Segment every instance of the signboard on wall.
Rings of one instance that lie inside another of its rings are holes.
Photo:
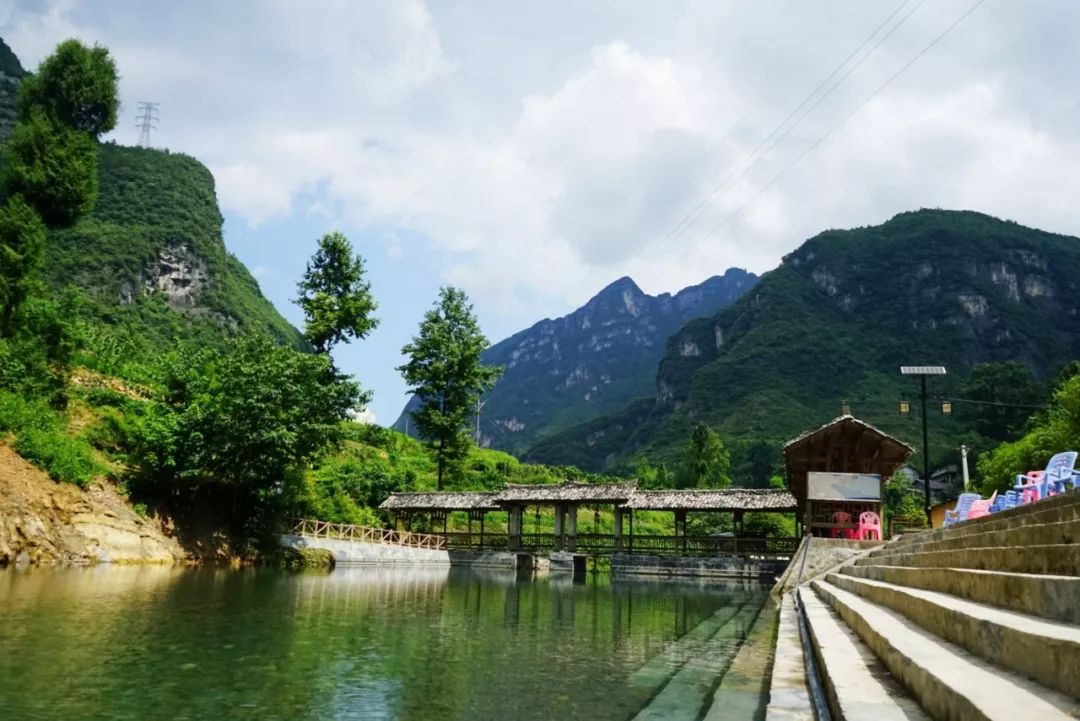
[[[877,474],[866,474],[819,472],[808,472],[807,477],[808,481],[808,499],[826,501],[880,501],[881,491],[881,476]]]

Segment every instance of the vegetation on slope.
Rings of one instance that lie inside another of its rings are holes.
[[[898,416],[897,400],[917,394],[916,382],[899,376],[899,365],[945,365],[950,375],[930,381],[932,395],[958,396],[975,364],[1017,360],[1043,380],[1080,353],[1080,328],[1075,279],[1080,271],[1080,244],[1077,239],[1043,232],[973,212],[926,210],[902,214],[880,226],[820,233],[785,258],[782,265],[762,278],[753,291],[711,318],[691,321],[671,338],[657,374],[657,397],[632,404],[621,412],[560,434],[533,448],[527,457],[538,462],[576,463],[591,468],[617,468],[644,451],[652,461],[674,461],[691,427],[705,420],[728,440],[764,439],[776,448],[785,440],[838,414],[845,400],[855,414],[910,442],[919,440],[917,416]],[[972,417],[959,413],[931,418],[935,460],[958,443]]]

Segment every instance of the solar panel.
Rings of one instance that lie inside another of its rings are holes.
[[[900,370],[903,375],[946,375],[946,369],[941,366],[902,366]]]

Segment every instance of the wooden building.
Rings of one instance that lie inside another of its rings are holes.
[[[786,482],[796,501],[799,515],[805,528],[812,534],[828,536],[837,525],[832,518],[836,512],[846,512],[857,524],[858,514],[869,509],[882,516],[882,492],[884,482],[901,466],[914,451],[913,447],[850,415],[843,415],[818,428],[809,431],[788,442],[784,447]]]

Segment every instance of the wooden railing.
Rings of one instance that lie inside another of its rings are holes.
[[[607,555],[619,550],[629,553],[656,555],[708,556],[723,554],[763,557],[792,556],[801,540],[797,538],[695,537],[623,535],[618,550],[613,534],[577,534],[570,549],[571,540],[569,536],[564,537],[561,546],[565,550],[598,555]],[[504,533],[485,533],[449,532],[441,535],[445,538],[446,548],[453,550],[505,550],[509,548],[510,536]],[[560,545],[555,534],[521,534],[519,549],[526,551],[553,551]]]
[[[373,528],[348,524],[339,524],[309,519],[298,519],[292,530],[293,534],[307,537],[375,543],[441,550],[446,548],[447,542],[443,535],[402,532],[390,529]]]

